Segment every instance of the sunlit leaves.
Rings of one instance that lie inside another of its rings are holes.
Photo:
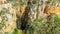
[[[3,33],[6,34],[10,34],[7,32]]]
[[[17,28],[15,29],[14,30],[12,34],[17,34],[18,30]]]
[[[14,34],[22,34],[22,30],[15,28],[13,32],[11,33]]]
[[[55,22],[60,22],[60,17],[58,16],[55,17]]]

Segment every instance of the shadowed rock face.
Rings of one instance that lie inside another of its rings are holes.
[[[17,28],[20,29],[25,30],[27,24],[29,19],[28,14],[30,12],[30,8],[29,3],[31,2],[28,2],[26,7],[24,8],[24,7],[20,9],[24,9],[20,11],[21,13],[22,11],[22,16],[17,15],[19,14],[15,15],[17,16]]]
[[[28,14],[25,14],[26,10],[25,12],[26,7],[21,7],[21,9],[19,9],[19,10],[16,14],[17,19],[16,24],[17,22],[17,28],[19,29],[23,29],[21,30],[25,29],[26,25],[26,20],[25,22],[26,18],[26,15]]]

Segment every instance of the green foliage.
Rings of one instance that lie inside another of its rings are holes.
[[[30,27],[26,28],[26,34],[34,34],[34,28],[32,26],[28,26]]]
[[[59,31],[60,30],[59,28],[60,28],[60,25],[59,24],[60,24],[60,17],[57,15],[56,14],[51,14],[49,17],[47,17],[47,22],[46,23],[44,19],[43,16],[40,16],[40,18],[39,19],[36,19],[33,22],[29,21],[29,25],[27,25],[27,27],[26,27],[27,29],[26,29],[27,31],[26,31],[27,33],[26,34],[39,34],[40,33],[40,34],[55,34],[55,32],[58,34],[59,32],[56,32],[56,31]],[[32,27],[30,28],[30,27]],[[33,31],[32,30],[33,29]],[[33,32],[31,33],[31,32]],[[58,29],[59,29],[59,30]]]
[[[35,19],[32,23],[30,20],[26,27],[26,34],[35,34],[33,33],[38,34],[40,34],[38,33],[43,32],[44,28],[44,21],[42,16],[41,15],[40,19]]]
[[[17,28],[15,29],[14,30],[12,34],[17,34],[18,30]]]
[[[7,32],[3,33],[6,34],[10,34]]]
[[[16,28],[15,28],[13,32],[11,33],[14,34],[22,34],[22,30],[20,30]]]
[[[60,3],[60,0],[58,0],[59,1]]]
[[[58,22],[56,23],[60,22],[60,17],[58,16],[56,16],[54,20],[56,21],[54,22]]]
[[[16,0],[6,0],[6,1],[11,3],[12,2],[18,1]]]

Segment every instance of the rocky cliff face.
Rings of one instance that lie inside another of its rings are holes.
[[[7,34],[18,34],[17,31],[18,29],[19,34],[22,32],[19,32],[20,30],[23,31],[23,34],[59,34],[60,33],[59,29],[60,30],[59,24],[60,22],[60,0],[0,0],[0,34],[6,34],[6,32],[9,32]],[[16,28],[17,28],[17,29],[16,30]]]
[[[11,32],[12,34],[12,32],[16,27],[16,14],[15,16],[16,12],[13,10],[15,9],[11,7],[13,7],[11,3],[7,3],[7,1],[5,0],[0,0],[0,34],[4,34],[4,32]]]

